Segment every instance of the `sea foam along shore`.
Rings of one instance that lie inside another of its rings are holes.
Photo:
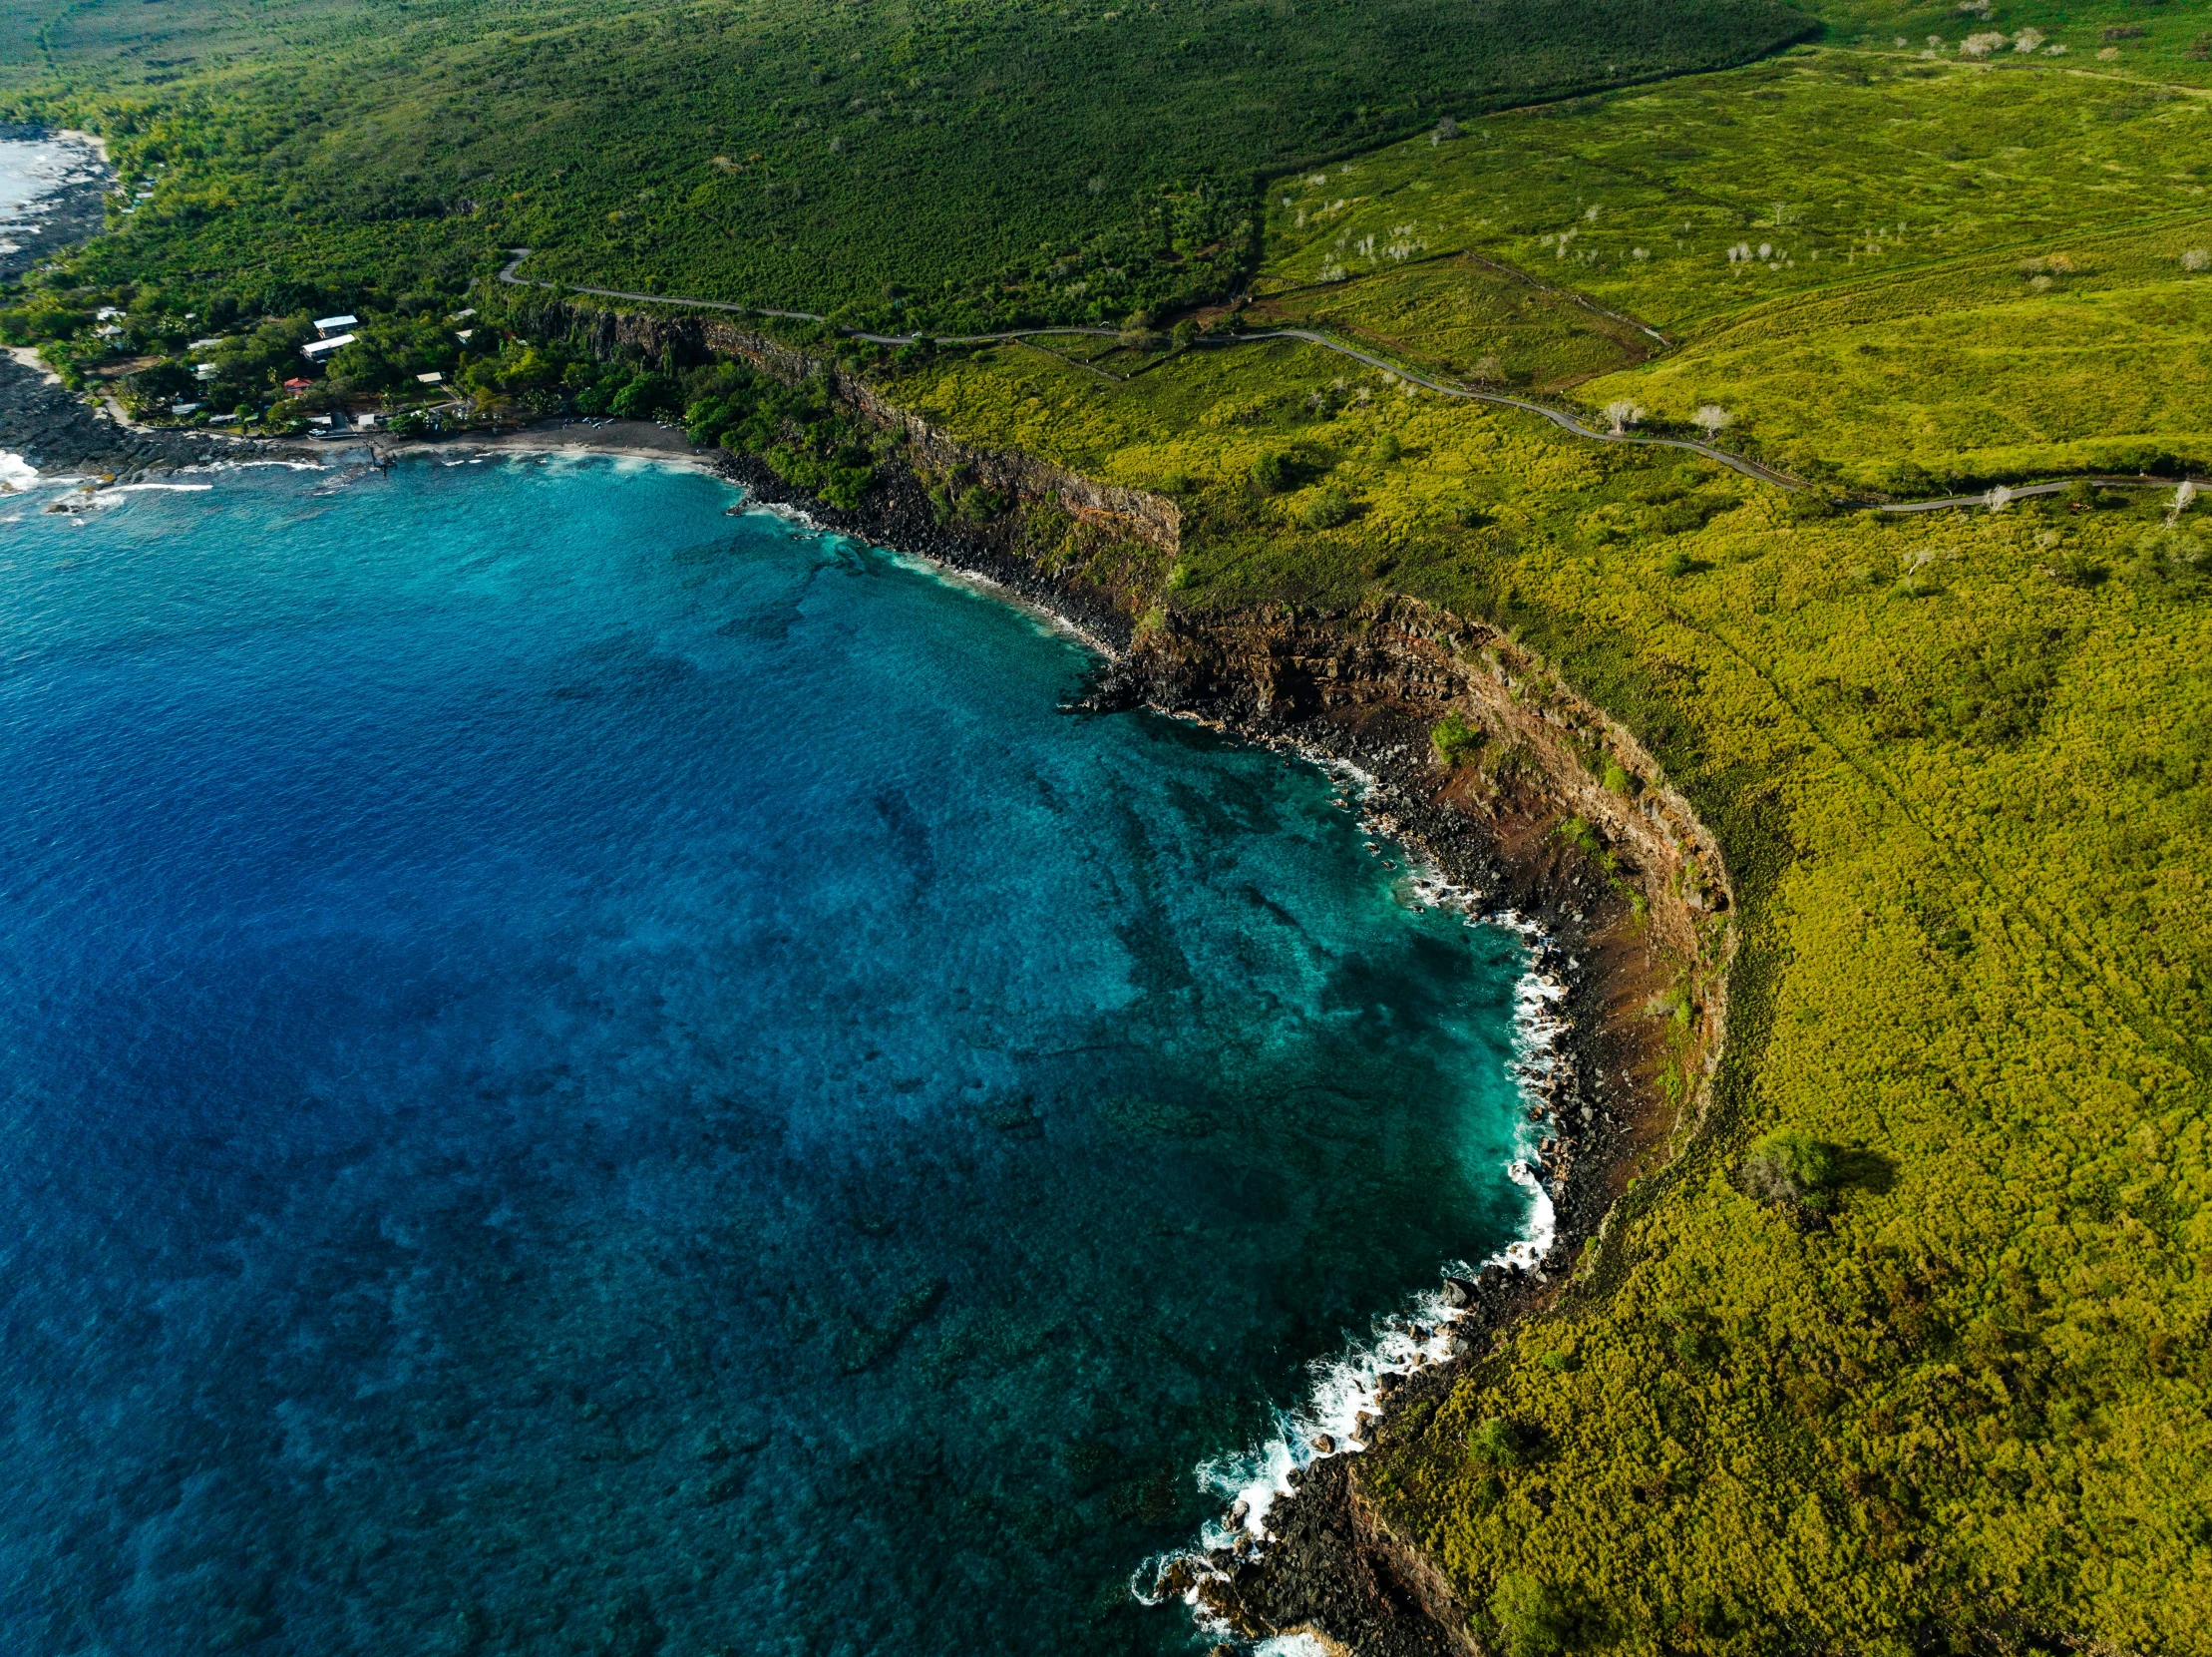
[[[1517,1237],[1480,1262],[1444,1262],[1438,1285],[1375,1323],[1367,1336],[1311,1366],[1312,1383],[1298,1404],[1277,1413],[1273,1435],[1258,1445],[1203,1460],[1194,1471],[1201,1487],[1225,1499],[1224,1514],[1204,1527],[1197,1547],[1143,1561],[1131,1578],[1132,1596],[1150,1606],[1175,1596],[1190,1608],[1202,1633],[1227,1640],[1237,1632],[1208,1606],[1204,1585],[1228,1580],[1225,1564],[1252,1558],[1273,1539],[1267,1520],[1276,1501],[1292,1493],[1294,1475],[1314,1462],[1367,1450],[1390,1382],[1453,1357],[1453,1328],[1473,1307],[1469,1288],[1485,1269],[1518,1273],[1535,1269],[1557,1242],[1557,1219],[1536,1141],[1542,1130],[1517,1111],[1515,1155],[1504,1171],[1531,1196],[1527,1216]],[[1376,780],[1355,765],[1277,736],[1262,744],[1305,757],[1336,777],[1346,793],[1357,790],[1362,806],[1361,826],[1376,847],[1393,841],[1409,850],[1411,867],[1399,886],[1409,904],[1460,913],[1468,926],[1497,925],[1514,933],[1532,950],[1531,962],[1516,984],[1511,1063],[1520,1102],[1546,1115],[1552,1083],[1560,1069],[1566,1026],[1555,1013],[1568,994],[1539,926],[1515,911],[1493,909],[1486,894],[1448,880],[1429,853],[1390,817],[1370,808]]]
[[[331,469],[319,461],[283,459],[217,460],[161,469],[161,478],[134,477],[127,481],[77,472],[42,472],[20,453],[0,449],[0,511],[18,503],[26,505],[50,492],[59,492],[45,503],[43,512],[74,516],[118,505],[122,497],[141,492],[208,492],[215,484],[198,480],[199,475],[263,467],[321,471]]]
[[[85,132],[0,124],[0,277],[14,276],[98,230],[105,216],[105,198],[115,182],[104,139]]]

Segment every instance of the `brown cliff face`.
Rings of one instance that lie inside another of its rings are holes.
[[[1213,717],[1235,729],[1353,759],[1375,777],[1378,824],[1421,845],[1450,878],[1539,923],[1546,938],[1536,965],[1565,984],[1563,1060],[1542,1101],[1544,1179],[1557,1209],[1558,1241],[1535,1273],[1485,1271],[1455,1332],[1453,1360],[1410,1376],[1383,1411],[1382,1436],[1406,1401],[1439,1398],[1511,1321],[1559,1293],[1632,1173],[1661,1158],[1675,1129],[1690,1124],[1719,1053],[1733,903],[1715,840],[1638,741],[1505,634],[1404,597],[1380,596],[1344,612],[1281,608],[1230,614],[1171,614],[1139,633],[1100,695]],[[1250,1636],[1311,1628],[1359,1657],[1437,1657],[1480,1649],[1443,1573],[1391,1529],[1362,1489],[1356,1455],[1315,1462],[1269,1514],[1273,1543],[1253,1558],[1216,1557],[1201,1592],[1213,1610]],[[1460,764],[1446,764],[1432,733],[1456,714]]]
[[[1166,614],[1158,627],[1139,635],[1124,671],[1164,705],[1212,706],[1237,720],[1287,728],[1318,719],[1340,721],[1364,708],[1388,709],[1430,728],[1454,711],[1481,734],[1482,758],[1471,775],[1438,774],[1433,780],[1462,810],[1493,819],[1512,804],[1548,801],[1562,818],[1580,818],[1616,860],[1615,879],[1642,890],[1657,941],[1690,961],[1698,955],[1710,919],[1728,908],[1727,883],[1717,844],[1642,745],[1622,726],[1563,684],[1540,659],[1496,629],[1404,597],[1382,595],[1348,612],[1317,612],[1288,608],[1229,614]],[[1421,745],[1435,757],[1426,727]]]

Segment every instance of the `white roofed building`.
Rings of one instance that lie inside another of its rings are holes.
[[[313,326],[325,337],[357,326],[359,320],[357,316],[350,314],[343,314],[314,320]]]
[[[320,361],[332,353],[355,341],[358,336],[350,332],[311,341],[301,348],[301,354],[311,361]]]

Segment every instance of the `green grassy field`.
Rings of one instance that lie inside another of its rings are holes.
[[[1659,343],[1633,324],[1594,311],[1551,284],[1462,257],[1424,257],[1403,267],[1280,292],[1254,313],[1257,318],[1318,328],[1356,343],[1380,347],[1405,364],[1482,384],[1558,391],[1646,360]]]
[[[1925,495],[1950,482],[2212,458],[2204,409],[2212,384],[2212,269],[2184,266],[2191,249],[2212,249],[2212,98],[2042,56],[1990,63],[1829,49],[1800,51],[1754,68],[1497,116],[1446,142],[1411,141],[1271,189],[1267,263],[1258,287],[1276,312],[1323,317],[1464,375],[1490,357],[1524,384],[1570,386],[1593,407],[1624,398],[1678,424],[1708,405],[1726,411],[1733,441],[1788,469],[1862,488]],[[1644,366],[1648,340],[1554,298],[1549,332],[1469,325],[1450,310],[1496,311],[1499,295],[1534,292],[1451,253],[1495,259],[1664,332],[1679,345]]]
[[[2212,99],[2049,62],[1926,63],[1903,53],[1803,49],[1754,68],[1496,116],[1441,144],[1422,138],[1282,183],[1270,191],[1266,277],[1259,289],[1381,270],[1416,254],[1473,249],[1578,290],[1673,334],[1779,297],[1993,251],[2057,252],[2069,234],[2202,212],[2212,172]]]
[[[1961,258],[1929,271],[1770,301],[1704,328],[1685,349],[1647,369],[1593,379],[1579,393],[1596,404],[1629,397],[1660,417],[1686,423],[1700,405],[1727,407],[1765,455],[1804,473],[1910,497],[1936,493],[1955,480],[2010,480],[2048,475],[2212,466],[2212,275],[2183,266],[2189,249],[2212,248],[2212,211],[2160,225],[2056,238],[2066,269],[2052,274],[2052,258],[2006,252]]]

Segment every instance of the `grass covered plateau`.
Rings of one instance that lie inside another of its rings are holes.
[[[1859,488],[1925,495],[1944,483],[2212,457],[2203,409],[2212,390],[2212,98],[2033,59],[1929,62],[1908,53],[1813,50],[1735,72],[1498,115],[1440,143],[1424,137],[1271,189],[1264,310],[1329,325],[1470,378],[1566,387],[1593,406],[1626,401],[1684,429],[1711,409],[1739,444],[1786,469]],[[1666,352],[1637,322],[1680,343]]]

